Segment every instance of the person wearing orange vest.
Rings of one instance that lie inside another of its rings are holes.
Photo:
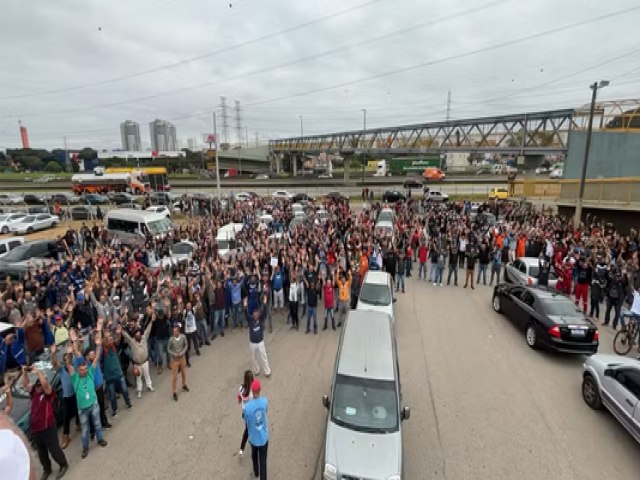
[[[341,269],[335,279],[335,284],[338,288],[338,322],[337,326],[340,327],[346,318],[347,313],[350,308],[350,294],[352,279],[351,272],[346,272]]]

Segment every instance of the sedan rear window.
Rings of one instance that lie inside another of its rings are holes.
[[[560,296],[555,297],[542,299],[542,305],[544,310],[548,315],[559,316],[575,316],[576,314],[580,314],[580,310],[576,307],[574,303],[564,297]]]

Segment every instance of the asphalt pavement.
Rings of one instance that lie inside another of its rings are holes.
[[[580,390],[582,357],[568,357],[529,349],[522,334],[491,308],[491,287],[478,285],[474,291],[460,287],[435,287],[414,277],[407,280],[406,294],[397,293],[396,328],[404,402],[413,412],[404,429],[406,479],[588,479],[637,479],[640,471],[639,445],[607,411],[593,411],[583,402]],[[189,393],[181,394],[177,403],[171,399],[170,374],[156,375],[152,368],[155,392],[145,392],[141,399],[133,398],[134,409],[120,413],[106,435],[109,445],[103,449],[92,443],[88,459],[80,459],[81,446],[78,433],[66,451],[71,466],[66,479],[136,478],[161,479],[215,478],[220,479],[253,479],[249,451],[241,460],[237,455],[243,427],[235,395],[244,370],[250,367],[247,330],[240,330],[216,339],[211,347],[203,347],[202,356],[195,357],[188,372]],[[271,379],[262,378],[264,395],[270,400],[268,413],[270,436],[268,468],[270,479],[319,479],[327,411],[321,405],[322,394],[329,392],[339,333],[329,329],[316,335],[290,331],[281,315],[274,315],[274,332],[267,335],[266,346],[273,373]],[[611,352],[612,332],[608,329],[601,333],[601,352]]]

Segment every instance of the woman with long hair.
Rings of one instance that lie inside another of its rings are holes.
[[[243,413],[242,414],[244,422],[244,409],[247,402],[253,398],[253,395],[251,391],[251,386],[254,379],[253,371],[249,370],[245,370],[244,374],[243,381],[238,390],[237,396],[237,400],[241,405]],[[248,433],[246,423],[244,427],[244,432],[242,437],[240,449],[238,453],[239,456],[242,457],[248,438]]]

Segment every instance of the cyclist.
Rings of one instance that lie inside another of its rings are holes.
[[[631,307],[629,311],[624,313],[622,317],[622,327],[625,328],[625,318],[630,318],[636,320],[636,334],[638,335],[638,339],[632,339],[638,341],[638,358],[640,361],[640,327],[640,307],[640,288],[633,290],[633,299]]]

